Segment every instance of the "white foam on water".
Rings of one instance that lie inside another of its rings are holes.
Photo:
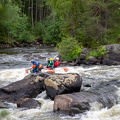
[[[50,100],[51,99],[46,99],[44,98],[48,95],[46,95],[46,91],[44,91],[36,97],[35,100],[38,100],[41,104],[41,108],[39,109],[43,112],[48,111],[53,111],[53,107],[54,101]]]
[[[78,73],[78,69],[77,71],[74,67],[57,67],[59,68],[55,68],[55,73],[60,73],[64,74],[69,73]],[[66,70],[67,68],[67,72]]]
[[[97,111],[89,111],[85,114],[87,115],[82,115],[81,119],[79,120],[120,120],[120,104],[114,106],[110,109],[105,108]]]
[[[117,89],[116,93],[118,96],[118,100],[120,104],[120,88],[117,87],[118,91]]]
[[[7,110],[9,113],[10,114],[3,119],[4,120],[30,120],[28,119],[32,120],[30,119],[33,118],[35,116],[37,116],[41,114],[41,113],[40,109],[37,108],[35,109],[20,110],[19,109],[9,110],[11,109]]]
[[[96,111],[101,109],[102,107],[103,109],[103,105],[102,104],[97,102],[92,102],[94,103],[90,103],[90,107],[91,105],[90,110],[95,111],[96,109]]]
[[[46,92],[42,92],[42,93],[38,95],[35,99],[39,101],[41,103],[41,107],[34,109],[23,110],[21,109],[7,109],[8,113],[9,112],[11,113],[2,120],[41,120],[42,118],[38,117],[42,114],[44,114],[45,117],[47,113],[47,112],[51,112],[53,111],[53,107],[54,101],[53,101],[49,99],[45,99],[46,95]],[[82,116],[78,114],[73,117],[69,116],[60,116],[60,118],[53,120],[71,120],[69,119],[78,120],[120,120],[120,104],[116,105],[115,105],[110,109],[106,109],[108,108],[101,109],[101,105],[98,103],[93,103],[92,105],[91,103],[91,107],[90,111],[86,112],[86,114],[82,115]],[[57,72],[60,73],[79,73],[83,75],[86,74],[87,76],[87,74],[93,77],[94,74],[96,78],[99,77],[105,78],[109,77],[113,78],[114,76],[112,75],[119,75],[120,69],[119,71],[119,66],[118,66],[114,68],[114,66],[109,69],[102,66],[94,66],[86,68],[85,68],[81,66],[78,66],[74,67],[67,67],[68,69],[68,71],[66,72],[61,68],[55,68],[56,74]],[[20,80],[24,78],[24,76],[29,75],[25,73],[25,68],[21,68],[19,69],[12,69],[0,70],[0,82],[3,81],[7,81],[14,82]],[[119,87],[117,93],[119,97],[120,95],[120,88]],[[104,76],[103,74],[105,71],[106,75]],[[39,119],[33,119],[37,117]],[[120,101],[120,99],[117,100]],[[114,69],[115,71],[112,70]],[[98,74],[99,76],[96,75]],[[102,74],[99,74],[100,73]]]
[[[21,54],[17,55],[4,55],[4,57],[2,57],[2,61],[5,62],[12,62],[15,61],[13,62],[17,61],[22,62],[26,60],[24,59],[22,54],[20,55]]]
[[[0,81],[6,81],[15,82],[15,81],[23,79],[27,74],[26,75],[25,68],[20,68],[22,69],[12,69],[0,70]]]

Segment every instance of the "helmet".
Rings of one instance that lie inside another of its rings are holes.
[[[52,58],[48,59],[51,61],[54,59]]]
[[[41,64],[37,61],[31,61],[32,64],[38,66]]]
[[[32,60],[31,63],[34,64],[35,64],[35,60]]]
[[[57,57],[54,59],[59,60],[59,58]]]

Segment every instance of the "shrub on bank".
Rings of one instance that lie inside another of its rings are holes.
[[[91,50],[88,56],[86,56],[86,60],[91,56],[95,57],[96,58],[101,57],[107,53],[108,52],[105,47],[101,46],[103,47],[100,47],[96,49]]]
[[[79,57],[82,51],[82,48],[79,44],[75,39],[71,37],[67,37],[66,39],[65,37],[59,45],[59,53],[61,57],[62,60],[67,61],[72,61]]]

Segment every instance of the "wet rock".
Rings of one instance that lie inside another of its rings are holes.
[[[115,61],[113,61],[107,58],[105,58],[102,60],[102,64],[105,65],[119,65],[120,63]]]
[[[90,56],[87,61],[89,65],[92,65],[95,64],[93,65],[97,64],[97,59],[94,57]]]
[[[93,86],[89,84],[85,84],[84,87],[91,87]]]
[[[4,87],[0,88],[0,100],[4,100],[12,102],[14,102],[20,99],[21,98],[33,98],[35,97],[44,90],[44,80],[45,78],[40,76],[36,76],[31,74],[27,76],[21,80],[13,83]]]
[[[105,47],[107,51],[112,52],[116,52],[120,51],[120,44],[111,44],[109,45],[104,45],[104,47]]]
[[[2,101],[0,101],[0,108],[7,108],[6,104]]]
[[[22,98],[20,99],[15,103],[17,103],[17,107],[24,108],[30,108],[28,109],[35,108],[36,108],[41,105],[40,104],[38,101],[31,98]]]
[[[75,73],[71,73],[67,74],[58,74],[52,75],[46,78],[44,82],[45,82],[45,89],[47,94],[50,99],[54,100],[54,97],[57,95],[71,93],[80,91],[82,83],[82,79],[80,75]]]
[[[116,80],[112,80],[114,81],[107,82],[103,82],[99,85],[86,91],[84,91],[68,94],[61,95],[57,95],[54,100],[54,112],[63,113],[67,114],[72,115],[84,112],[87,110],[90,110],[93,104],[97,102],[97,103],[101,105],[101,108],[108,107],[106,108],[110,108],[114,105],[119,103],[118,100],[119,102],[119,97],[117,93],[117,91],[120,86],[120,81]]]
[[[14,103],[12,103],[4,101],[1,100],[0,103],[0,108],[16,108],[18,106]]]

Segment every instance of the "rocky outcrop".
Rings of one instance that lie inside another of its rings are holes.
[[[0,88],[0,101],[1,99],[0,107],[4,107],[5,106],[4,101],[15,103],[17,104],[17,107],[32,108],[34,108],[40,105],[39,102],[31,98],[34,98],[43,91],[45,91],[46,89],[47,97],[48,97],[53,100],[56,95],[75,92],[81,91],[80,90],[82,83],[82,79],[79,75],[74,73],[75,74],[56,74],[52,75],[48,73],[40,73],[36,75],[32,74],[31,74],[27,76],[21,80],[13,83],[4,87]]]
[[[120,51],[120,44],[111,44],[109,45],[104,45],[104,47],[105,47],[107,51],[112,52],[116,52]]]
[[[21,98],[33,98],[35,97],[44,90],[43,85],[44,85],[43,82],[43,77],[37,76],[37,77],[31,74],[31,75],[26,76],[24,79],[13,83],[2,88],[0,88],[0,100],[12,101],[13,102],[19,100]]]
[[[83,91],[75,93],[69,94],[59,95],[55,97],[54,102],[54,111],[59,113],[63,113],[67,114],[72,115],[84,112],[87,110],[90,110],[93,104],[96,103],[98,103],[102,106],[100,107],[105,107],[109,108],[116,104],[118,104],[119,98],[118,94],[117,93],[118,87],[120,87],[120,81],[116,80],[112,80],[114,81],[107,82],[103,82],[99,85],[86,91]]]
[[[106,55],[96,58],[92,56],[88,56],[90,57],[86,60],[86,56],[90,53],[90,50],[86,48],[84,48],[81,55],[79,56],[81,57],[79,57],[75,60],[73,65],[79,65],[83,64],[88,65],[95,65],[99,64],[108,65],[120,65],[120,44],[111,44],[110,45],[106,45],[102,46],[105,47],[107,51],[108,51]]]
[[[0,100],[6,101],[14,103],[17,103],[18,105],[18,107],[26,106],[28,103],[32,103],[34,105],[29,105],[28,108],[33,108],[37,106],[38,104],[37,100],[35,103],[35,100],[29,98],[34,98],[43,91],[44,91],[44,80],[47,76],[48,78],[48,74],[41,73],[41,74],[36,76],[32,74],[31,74],[27,76],[21,80],[13,83],[2,88],[0,88]],[[25,99],[28,98],[30,99]]]
[[[44,82],[45,82],[45,86],[46,92],[49,98],[53,100],[56,95],[69,93],[78,92],[80,91],[82,83],[82,79],[80,75],[75,73],[71,73],[67,74],[58,74],[52,75],[46,78]]]

